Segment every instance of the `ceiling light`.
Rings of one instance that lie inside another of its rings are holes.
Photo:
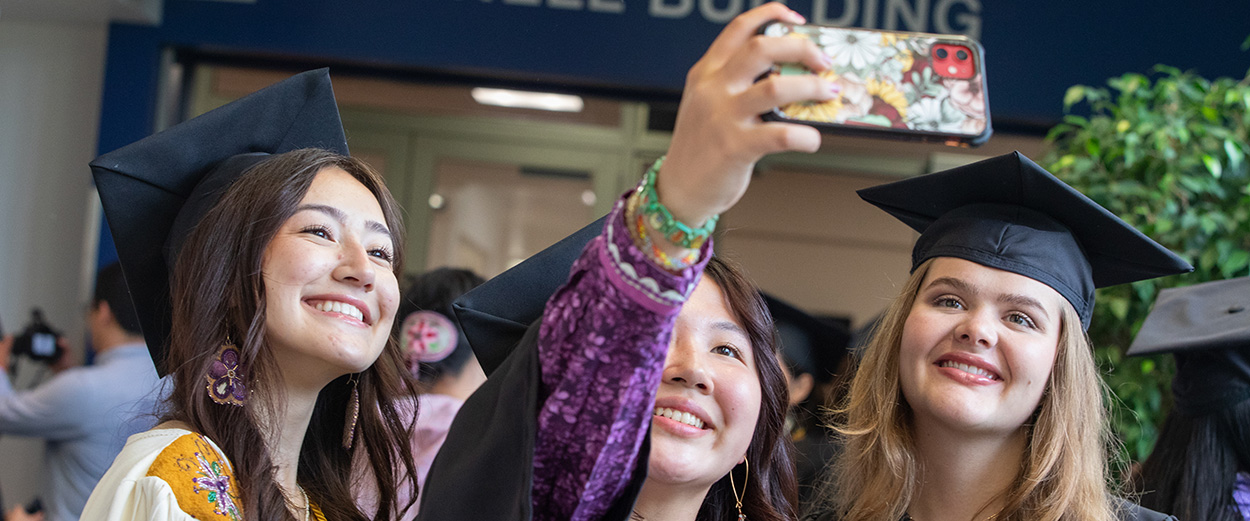
[[[516,108],[522,108],[566,112],[581,112],[585,104],[581,97],[573,95],[520,91],[504,89],[484,88],[474,88],[470,91],[472,96],[479,104]]]

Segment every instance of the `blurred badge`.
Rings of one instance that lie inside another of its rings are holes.
[[[405,319],[402,329],[402,343],[408,350],[410,359],[424,363],[431,363],[443,360],[453,352],[458,342],[458,336],[454,324],[446,317],[440,313],[429,311],[418,311],[411,314]]]

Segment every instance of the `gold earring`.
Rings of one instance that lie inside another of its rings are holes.
[[[350,450],[353,445],[357,422],[360,408],[358,386],[358,382],[356,378],[356,374],[352,374],[349,380],[352,386],[346,411],[342,445],[344,449]]]
[[[745,498],[747,483],[749,483],[749,461],[745,459],[743,460],[744,468],[744,487],[741,495],[739,495],[734,482],[732,468],[730,473],[731,487],[733,490],[735,501],[735,506],[738,511],[738,521],[746,521],[746,516],[742,511],[743,499]]]

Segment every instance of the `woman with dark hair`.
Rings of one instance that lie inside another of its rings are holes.
[[[1192,415],[1178,411],[1170,412],[1164,422],[1154,449],[1149,458],[1141,464],[1140,473],[1132,484],[1141,497],[1140,504],[1152,509],[1174,513],[1179,519],[1197,519],[1215,521],[1250,521],[1250,401],[1242,401],[1236,405],[1202,415]]]
[[[408,445],[409,428],[397,413],[397,404],[415,390],[390,332],[398,302],[403,230],[398,207],[377,172],[348,155],[326,71],[298,75],[190,121],[96,159],[93,167],[124,271],[157,367],[171,379],[158,427],[131,437],[88,501],[83,519],[119,520],[142,519],[394,519],[406,505],[397,504],[396,491],[416,473]],[[361,513],[355,505],[350,479],[353,458],[367,461],[381,498],[375,511]]]
[[[1093,312],[1094,288],[1190,271],[1188,264],[1017,152],[932,174],[859,191],[860,196],[921,232],[912,253],[913,273],[872,334],[835,423],[844,445],[832,469],[827,519],[844,521],[953,520],[1065,520],[1162,519],[1160,515],[1116,498],[1108,486],[1108,446],[1103,387],[1085,331]]]
[[[416,402],[403,400],[401,410],[406,419],[416,417],[411,442],[413,455],[417,468],[417,482],[422,488],[434,458],[446,439],[451,422],[465,401],[486,379],[463,335],[453,321],[452,302],[466,292],[482,284],[485,279],[470,270],[444,267],[432,270],[412,279],[401,300],[395,334],[411,375],[418,380],[420,394]],[[377,499],[375,490],[365,485],[357,492],[362,505],[372,505]],[[417,513],[415,507],[405,512],[401,519],[413,519]],[[401,491],[400,502],[405,503],[413,496],[406,489]],[[421,496],[418,488],[417,502]],[[417,408],[407,407],[415,403]]]
[[[1128,352],[1129,356],[1169,353],[1175,357],[1177,369],[1172,386],[1174,405],[1166,418],[1153,451],[1131,483],[1141,495],[1141,505],[1173,513],[1181,519],[1217,521],[1250,521],[1250,276],[1163,290]]]
[[[792,520],[798,493],[784,424],[789,392],[776,355],[777,346],[771,315],[754,285],[737,266],[714,255],[703,270],[703,277],[677,317],[657,394],[650,440],[651,448],[647,473],[634,508],[635,518],[723,520],[743,515],[752,520]],[[744,456],[738,461],[702,447],[697,432],[685,425],[690,421],[677,416],[686,408],[696,408],[693,416],[718,416],[710,411],[720,409],[723,430],[736,429],[749,436]],[[715,397],[719,407],[699,407],[698,395],[706,393]],[[734,355],[751,360],[733,359]],[[733,418],[734,411],[743,417]]]
[[[608,280],[593,282],[597,249],[605,247],[601,235],[587,245],[571,277],[581,284],[565,286],[552,297],[541,320],[546,291],[532,292],[535,282],[562,265],[574,257],[601,224],[596,223],[469,293],[458,304],[470,343],[478,349],[492,378],[462,408],[426,481],[421,508],[421,519],[480,518],[505,519],[720,519],[794,520],[797,489],[784,425],[789,393],[778,360],[772,319],[758,291],[739,268],[715,255],[709,258],[695,287],[665,330],[635,329],[647,317],[634,315],[625,323],[612,314],[626,312],[592,300],[627,298]],[[530,332],[565,333],[585,340],[548,344],[527,345],[524,330],[499,332],[499,326],[472,314],[480,312],[521,324],[525,313],[536,313]],[[562,488],[587,476],[569,469],[591,458],[601,482],[611,480],[623,486],[616,496],[593,494],[592,484],[580,484],[581,489]],[[642,390],[636,355],[650,356],[659,371]],[[614,415],[632,418],[634,432],[598,415],[606,402]],[[510,402],[535,386],[548,397],[535,405]],[[625,447],[622,430],[641,437],[639,449]],[[583,317],[572,324],[560,323],[578,310]],[[520,476],[497,469],[532,468]],[[516,370],[536,363],[538,375]],[[537,419],[524,412],[540,409]],[[601,345],[601,352],[586,348]]]
[[[757,29],[770,20],[803,21],[799,15],[774,2],[743,14],[730,23],[690,72],[667,158],[655,163],[637,189],[623,197],[608,216],[458,299],[456,314],[489,379],[462,407],[427,479],[418,519],[728,520],[774,521],[795,518],[795,484],[783,426],[788,394],[776,357],[773,325],[761,298],[740,271],[712,256],[710,235],[718,214],[733,206],[746,190],[756,160],[768,153],[786,150],[815,151],[821,136],[811,127],[760,121],[759,114],[790,101],[833,98],[836,88],[816,76],[790,76],[754,81],[776,62],[802,63],[818,71],[828,67],[812,42],[759,35]]]

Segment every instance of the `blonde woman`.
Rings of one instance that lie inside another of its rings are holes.
[[[922,233],[913,251],[913,273],[871,339],[836,424],[846,444],[832,471],[823,520],[1060,520],[1165,519],[1161,515],[1116,498],[1108,488],[1108,456],[1102,386],[1085,332],[1092,312],[1094,288],[1188,271],[1189,265],[1016,152],[945,172],[860,191],[860,195]]]

